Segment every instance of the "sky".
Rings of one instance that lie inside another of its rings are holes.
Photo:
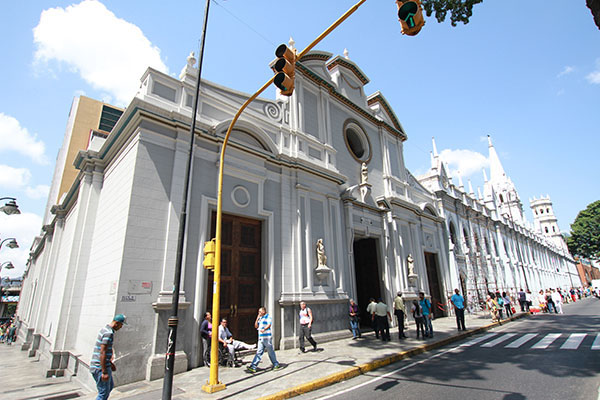
[[[368,0],[347,20],[315,48],[341,56],[347,48],[349,57],[371,79],[365,88],[367,96],[380,90],[395,112],[407,134],[404,151],[406,165],[413,174],[420,175],[429,169],[432,136],[455,178],[460,171],[466,186],[470,179],[476,192],[483,184],[482,168],[489,168],[487,134],[491,136],[505,170],[517,187],[529,221],[534,221],[529,208],[529,198],[550,195],[561,231],[568,232],[578,212],[600,197],[598,158],[600,121],[600,33],[584,0],[555,0],[486,0],[475,6],[470,22],[452,27],[449,20],[439,24],[432,15],[416,37],[401,36],[395,1]],[[1,271],[2,276],[22,275],[33,238],[39,233],[57,153],[60,147],[73,97],[82,95],[126,107],[139,87],[139,79],[148,66],[178,77],[191,50],[198,54],[205,1],[113,0],[60,1],[37,0],[22,2],[2,2],[0,16],[0,197],[16,197],[22,214],[10,216],[0,215],[0,239],[17,237],[20,249],[1,248],[0,262],[12,261],[16,269]],[[293,38],[300,51],[357,1],[211,0],[202,78],[251,94],[273,75],[268,66],[273,59],[276,46]],[[262,96],[276,98],[274,87]]]

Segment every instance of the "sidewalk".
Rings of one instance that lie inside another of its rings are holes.
[[[246,371],[246,367],[251,362],[253,355],[243,357],[244,366],[237,368],[219,367],[219,380],[226,385],[227,389],[210,395],[200,389],[208,380],[210,368],[202,367],[174,376],[173,399],[255,399],[260,398],[281,399],[308,392],[364,373],[407,357],[445,345],[497,325],[491,323],[488,312],[466,316],[467,332],[457,332],[454,316],[433,320],[435,338],[416,341],[414,323],[407,331],[408,339],[399,342],[397,329],[391,329],[392,342],[381,342],[371,333],[364,334],[362,339],[352,340],[349,331],[346,339],[319,344],[319,352],[299,353],[298,349],[280,350],[276,352],[278,360],[285,369],[271,372],[271,363],[265,354],[257,372],[253,374]],[[44,378],[38,365],[19,350],[20,346],[10,346],[0,345],[0,356],[3,361],[0,365],[0,398],[7,399],[95,399],[96,394],[77,386],[67,378]],[[112,391],[110,399],[146,400],[160,399],[162,394],[162,379],[150,382],[144,381],[117,387]],[[517,313],[513,319],[529,315]]]

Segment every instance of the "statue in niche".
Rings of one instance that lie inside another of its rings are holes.
[[[417,276],[416,275],[414,268],[414,260],[411,254],[409,254],[407,258],[407,263],[408,273],[409,277],[413,276]]]
[[[366,163],[364,161],[361,166],[361,184],[365,184],[368,183],[368,168]]]
[[[327,258],[325,254],[325,250],[322,237],[321,238],[317,240],[316,247],[318,266],[318,268],[323,267],[327,267],[326,262],[327,264]]]
[[[407,257],[408,280],[410,286],[416,286],[418,276],[415,272],[414,267],[414,260],[411,254],[410,253]]]

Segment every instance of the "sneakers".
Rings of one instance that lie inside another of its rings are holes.
[[[278,364],[274,366],[273,369],[274,370],[279,370],[283,368],[280,364]]]
[[[252,367],[253,366],[248,366],[247,369],[247,371],[251,373],[255,373],[257,371],[256,368]]]

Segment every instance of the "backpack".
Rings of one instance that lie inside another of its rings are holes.
[[[497,300],[499,306],[502,307],[504,304],[504,300],[500,297],[498,297]]]

